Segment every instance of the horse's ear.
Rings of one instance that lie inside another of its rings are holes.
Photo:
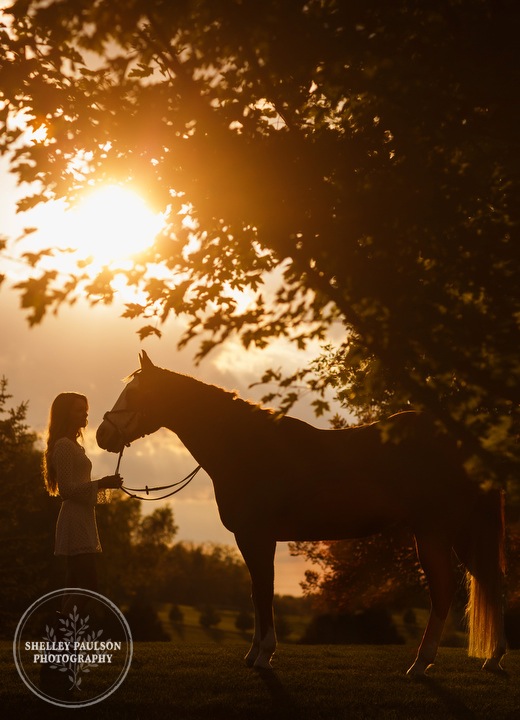
[[[145,369],[154,367],[153,363],[149,358],[146,352],[144,350],[140,353],[139,357],[141,368],[141,369]]]

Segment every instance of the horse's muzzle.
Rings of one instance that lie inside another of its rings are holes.
[[[122,450],[125,444],[120,434],[116,430],[113,425],[105,420],[103,420],[96,432],[96,440],[99,447],[110,452],[118,453]]]

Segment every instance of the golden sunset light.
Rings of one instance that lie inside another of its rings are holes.
[[[77,250],[82,257],[92,257],[93,263],[98,266],[125,259],[132,255],[145,249],[153,242],[163,223],[162,216],[153,213],[146,203],[137,193],[117,185],[107,185],[94,190],[72,210],[66,220],[68,235],[67,240],[71,249]]]
[[[92,706],[118,691],[104,711],[114,720],[132,716],[205,718],[213,715],[334,720],[338,717],[445,717],[447,712],[481,718],[484,706],[498,719],[518,716],[520,683],[511,682],[520,669],[520,377],[517,249],[518,125],[514,111],[520,65],[516,49],[520,2],[496,0],[394,3],[303,0],[284,3],[224,2],[0,0],[0,412],[1,564],[8,578],[0,587],[0,639],[14,662],[0,678],[0,695],[11,715],[31,713],[36,699],[67,708]],[[94,598],[105,598],[121,616],[124,640],[114,641],[115,619],[102,628],[106,610],[92,607]],[[134,650],[137,664],[122,687]]]

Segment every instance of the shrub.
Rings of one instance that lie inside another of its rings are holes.
[[[169,636],[164,630],[158,615],[150,602],[143,597],[137,597],[131,603],[125,615],[130,626],[132,636],[135,641],[163,641],[170,640]]]
[[[221,616],[217,612],[212,606],[206,606],[200,615],[199,620],[200,625],[205,628],[209,628],[217,626],[221,621]]]
[[[305,632],[301,642],[311,644],[403,644],[404,640],[399,634],[389,612],[382,608],[373,608],[353,614],[343,614],[337,615],[329,614],[319,615],[312,619]]]

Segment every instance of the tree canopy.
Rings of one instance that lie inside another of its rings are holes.
[[[18,210],[63,197],[72,204],[86,188],[111,181],[136,187],[166,216],[166,225],[153,246],[124,271],[129,284],[144,290],[146,301],[127,305],[125,315],[143,318],[142,337],[157,330],[147,319],[175,314],[187,319],[183,343],[198,338],[198,358],[235,333],[247,348],[284,336],[301,348],[311,339],[328,340],[331,329],[340,340],[297,376],[267,373],[284,387],[304,382],[317,391],[333,386],[342,402],[364,415],[411,406],[430,410],[472,451],[492,461],[488,465],[504,475],[503,463],[515,461],[519,388],[517,227],[518,109],[515,99],[520,77],[515,33],[520,7],[514,0],[363,1],[357,0],[188,0],[174,3],[163,0],[17,0],[4,13],[0,36],[2,64],[0,79],[0,151],[10,156],[11,169],[29,189]],[[114,276],[106,269],[93,278],[83,266],[66,278],[51,267],[52,248],[26,258],[35,267],[32,277],[18,285],[31,322],[38,322],[47,311],[86,292],[92,300],[112,301]],[[296,397],[289,391],[284,408]]]

